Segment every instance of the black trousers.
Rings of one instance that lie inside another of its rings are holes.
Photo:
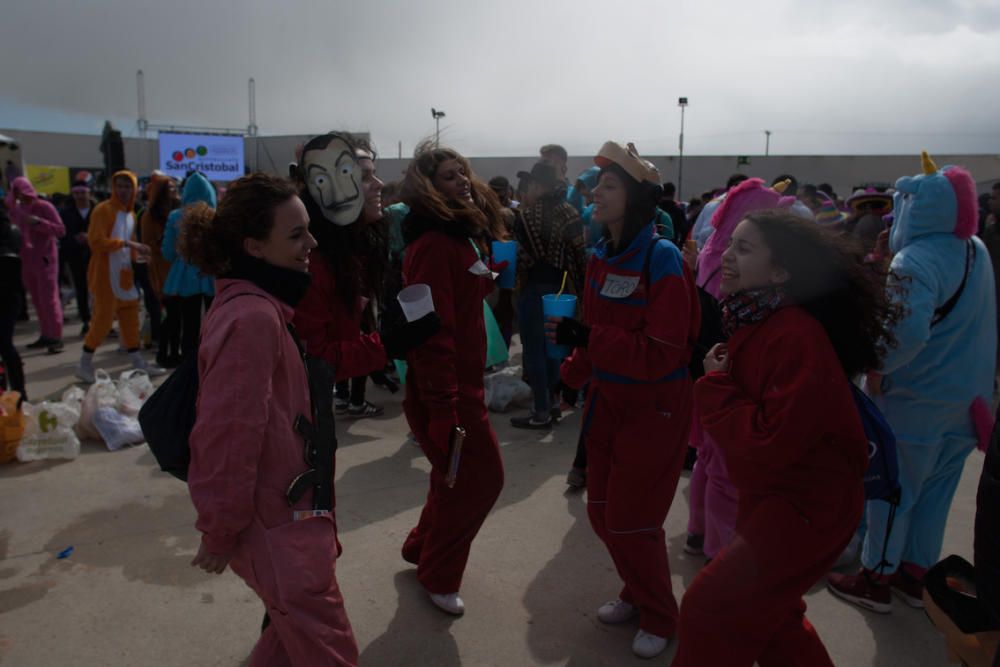
[[[163,361],[175,356],[179,357],[181,353],[182,312],[181,299],[177,297],[164,297],[164,304],[165,316],[161,323],[158,352],[158,360]]]
[[[87,272],[89,261],[89,256],[68,256],[65,261],[64,265],[71,279],[75,293],[79,316],[82,322],[89,323],[91,316]]]
[[[190,354],[197,354],[200,337],[200,330],[203,307],[207,309],[212,301],[212,297],[200,294],[194,296],[180,297],[181,319],[181,350],[184,357]]]
[[[19,296],[15,293],[14,298],[8,299],[0,309],[0,358],[3,362],[9,388],[20,393],[22,397],[26,399],[25,382],[22,360],[13,342],[15,325],[20,314],[22,303]],[[1,390],[7,387],[0,387]]]
[[[150,323],[150,332],[152,340],[159,341],[161,320],[161,311],[159,299],[154,290],[150,281],[148,269],[148,265],[143,263],[137,263],[133,265],[136,284],[142,292],[145,307],[149,317]]]
[[[368,376],[363,376],[339,382],[336,385],[336,399],[341,401],[345,400],[349,400],[350,404],[356,406],[363,405],[365,401],[367,380]]]

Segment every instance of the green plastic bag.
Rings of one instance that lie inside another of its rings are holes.
[[[484,321],[487,343],[486,368],[508,361],[509,354],[504,337],[494,316],[485,299],[483,303],[484,311]],[[400,360],[393,360],[401,384],[406,384],[407,362]]]

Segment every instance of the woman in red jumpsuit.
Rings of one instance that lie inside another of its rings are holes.
[[[446,612],[456,615],[464,614],[464,603],[458,594],[472,542],[503,488],[504,474],[498,443],[490,424],[484,398],[486,339],[482,300],[496,288],[487,260],[489,228],[500,221],[499,203],[492,191],[475,177],[466,159],[452,150],[427,147],[419,151],[409,167],[403,185],[403,200],[411,209],[402,226],[406,247],[403,271],[405,285],[428,284],[442,329],[426,343],[409,354],[404,411],[413,434],[431,463],[430,488],[418,525],[410,532],[402,548],[403,559],[418,566],[417,576],[433,603]],[[458,426],[466,431],[454,487],[446,483],[450,451]]]
[[[335,575],[337,537],[332,512],[314,512],[312,488],[290,507],[285,494],[291,482],[304,471],[304,443],[293,425],[299,415],[312,415],[305,366],[288,328],[296,305],[309,287],[309,253],[317,244],[309,232],[307,212],[291,183],[256,173],[232,182],[216,210],[200,204],[185,212],[181,249],[186,259],[208,275],[217,275],[217,295],[206,317],[198,355],[199,387],[196,423],[190,437],[189,491],[197,513],[196,527],[202,534],[200,549],[192,564],[212,573],[222,573],[229,565],[265,603],[270,619],[251,655],[250,666],[332,665],[356,666],[359,653]]]
[[[624,585],[617,599],[599,608],[597,618],[606,623],[622,623],[638,615],[640,628],[632,644],[633,653],[649,659],[661,653],[675,632],[679,608],[672,591],[663,524],[670,508],[685,458],[692,411],[692,383],[686,371],[700,323],[699,303],[690,272],[673,242],[655,237],[653,221],[660,180],[656,168],[638,156],[634,147],[607,142],[594,160],[602,169],[594,195],[594,221],[605,225],[605,234],[587,268],[582,321],[552,318],[547,326],[557,342],[577,348],[561,369],[564,383],[576,389],[591,381],[583,428],[588,460],[587,489],[589,517],[594,530],[606,545]]]
[[[850,378],[878,365],[891,315],[881,283],[862,265],[860,255],[815,223],[778,210],[753,213],[739,224],[722,259],[723,318],[730,340],[712,349],[704,361],[707,373],[694,388],[702,425],[718,444],[740,497],[734,539],[695,579],[682,600],[675,667],[820,667],[833,664],[805,614],[803,595],[832,567],[856,529],[863,509],[863,475],[868,463],[868,443],[849,387]]]

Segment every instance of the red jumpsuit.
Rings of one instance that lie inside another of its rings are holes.
[[[308,353],[324,360],[332,366],[337,381],[364,376],[383,369],[387,362],[387,356],[378,333],[361,334],[361,322],[364,309],[359,296],[357,306],[352,310],[345,305],[336,288],[336,278],[327,261],[320,253],[314,253],[309,268],[312,279],[308,291],[296,308],[294,319],[294,325]]]
[[[250,282],[241,280],[217,280],[217,295],[204,323],[198,361],[200,380],[196,424],[190,438],[192,457],[189,472],[189,490],[198,514],[196,526],[203,534],[203,543],[212,555],[233,554],[229,566],[264,600],[271,622],[252,651],[250,666],[357,665],[358,651],[335,575],[337,552],[336,525],[332,514],[293,521],[293,511],[312,509],[312,489],[290,508],[284,493],[293,479],[305,470],[302,440],[292,426],[297,415],[310,415],[310,399],[304,365],[286,326],[294,311]],[[256,296],[235,296],[250,292]]]
[[[408,423],[432,465],[429,493],[417,526],[411,531],[402,548],[403,559],[418,565],[418,581],[433,595],[458,593],[472,542],[499,495],[504,483],[503,465],[497,440],[490,424],[485,404],[484,379],[486,340],[482,301],[495,287],[491,274],[477,275],[470,270],[479,260],[470,239],[433,230],[424,232],[407,246],[403,270],[406,285],[424,283],[430,286],[435,309],[441,320],[441,329],[434,337],[408,355],[409,366],[404,407]],[[467,432],[455,486],[449,489],[445,483],[449,437],[453,425],[461,425]]]
[[[625,585],[618,597],[639,608],[641,629],[663,638],[675,634],[678,611],[672,588],[663,526],[680,476],[687,446],[692,410],[692,386],[686,369],[700,325],[700,308],[693,281],[675,245],[663,239],[654,243],[651,224],[618,256],[607,258],[605,246],[599,245],[587,269],[583,309],[584,321],[592,328],[587,349],[578,348],[562,367],[563,381],[577,389],[589,379],[592,383],[583,424],[588,460],[588,513],[594,530],[606,546]]]
[[[739,328],[729,340],[730,371],[710,373],[698,381],[695,389],[702,425],[718,444],[725,457],[732,482],[740,495],[734,540],[696,577],[683,599],[675,667],[751,667],[755,661],[762,667],[820,667],[833,664],[805,615],[803,595],[830,569],[846,546],[860,521],[864,501],[862,477],[868,462],[868,444],[842,366],[821,324],[801,309],[787,306],[763,321]]]

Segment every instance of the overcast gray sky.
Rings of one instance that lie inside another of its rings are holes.
[[[136,69],[145,71],[148,118],[153,123],[225,127],[247,126],[247,78],[257,81],[257,121],[262,135],[310,133],[336,128],[370,131],[383,154],[395,155],[400,140],[405,154],[435,130],[430,107],[446,110],[441,139],[470,155],[527,155],[546,142],[560,142],[574,154],[592,154],[605,139],[632,140],[647,154],[676,154],[680,119],[677,97],[687,95],[686,154],[762,154],[765,128],[772,130],[771,154],[906,153],[926,148],[934,152],[1000,152],[1000,0],[699,0],[505,0],[497,3],[478,0],[175,0],[152,2],[145,0],[0,0],[2,84],[0,91],[0,127],[97,133],[107,117],[128,136],[137,136]]]

